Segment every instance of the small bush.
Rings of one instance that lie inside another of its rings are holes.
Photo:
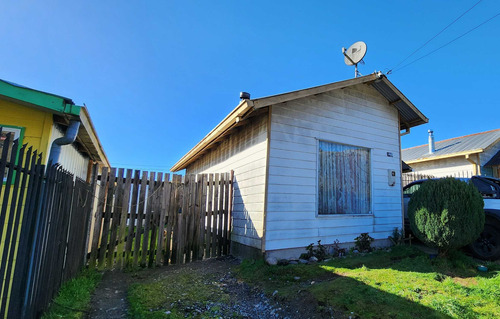
[[[446,178],[437,180],[430,180],[422,184],[418,191],[413,194],[408,207],[408,215],[411,229],[416,237],[428,245],[439,249],[441,253],[445,254],[450,250],[457,249],[473,242],[483,230],[485,218],[483,208],[483,200],[480,194],[473,185],[453,178]]]
[[[321,240],[318,240],[318,244],[316,248],[314,248],[314,243],[312,243],[306,247],[307,253],[301,254],[300,258],[303,259],[308,259],[314,256],[315,257],[320,261],[324,260],[327,255],[327,251],[326,247],[321,244]]]
[[[402,228],[400,231],[398,227],[394,228],[391,236],[389,236],[389,238],[394,245],[403,245],[404,243],[404,234]]]
[[[371,251],[372,250],[371,246],[371,242],[375,241],[374,240],[368,233],[361,233],[360,236],[356,237],[355,240],[355,245],[357,249],[361,252],[367,251]]]

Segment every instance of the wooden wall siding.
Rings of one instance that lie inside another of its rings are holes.
[[[61,151],[59,159],[59,162],[65,169],[81,179],[86,180],[89,166],[89,158],[81,153],[76,149],[75,145],[71,144],[72,145],[65,145],[61,147]],[[51,135],[49,141],[49,150],[54,140],[64,136],[64,133],[61,129],[57,124],[53,124]]]
[[[25,128],[24,138],[22,142],[34,147],[33,150],[37,150],[38,152],[42,152],[42,162],[45,163],[46,157],[48,154],[49,140],[53,123],[53,115],[49,113],[8,101],[0,99],[0,115],[1,113],[0,125],[11,125]]]
[[[443,177],[451,175],[458,172],[469,172],[472,176],[473,169],[473,165],[465,159],[465,156],[459,156],[461,157],[449,158],[419,163],[412,163],[411,166],[414,172],[418,172],[419,174],[430,175],[437,177]]]
[[[401,200],[398,111],[371,87],[363,85],[352,87],[272,106],[271,126],[266,234],[266,250],[302,247],[321,239],[323,243],[331,243],[337,239],[342,242],[352,242],[361,232],[369,232],[371,236],[377,239],[387,239],[394,227],[401,227]],[[371,215],[339,215],[317,216],[317,200],[318,140],[347,144],[370,149],[371,173]],[[393,169],[397,172],[396,185],[392,187],[388,185],[387,169]],[[386,152],[391,152],[394,157],[388,157]]]
[[[194,174],[234,170],[234,200],[232,210],[233,221],[232,240],[245,245],[261,249],[261,239],[263,235],[263,220],[266,166],[267,148],[267,113],[248,120],[250,124],[240,127],[239,131],[231,135],[219,145],[187,168],[187,174]]]
[[[141,267],[189,262],[195,260],[225,255],[229,252],[229,244],[231,183],[232,177],[231,173],[187,175],[182,176],[151,172],[144,172],[112,168],[103,168],[99,183],[98,202],[94,215],[95,219],[90,248],[89,266],[101,269],[109,269],[141,266]]]

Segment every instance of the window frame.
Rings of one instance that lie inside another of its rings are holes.
[[[352,144],[320,138],[316,138],[316,174],[315,178],[316,198],[316,205],[315,214],[317,218],[338,218],[347,217],[351,218],[362,217],[374,217],[373,208],[374,203],[373,200],[373,190],[374,186],[373,179],[373,149],[369,147],[358,145]],[[319,185],[320,163],[320,142],[324,142],[329,143],[342,145],[364,149],[368,151],[369,161],[369,176],[370,180],[369,183],[370,193],[369,198],[369,202],[368,206],[370,210],[366,213],[350,214],[319,214]]]
[[[11,125],[3,124],[0,123],[0,127],[2,127],[2,132],[9,132],[14,133],[14,141],[16,138],[19,140],[18,147],[16,151],[15,161],[15,165],[19,164],[18,163],[19,157],[19,152],[23,144],[24,137],[25,131],[25,127]],[[2,185],[4,185],[8,182],[6,177],[2,177]],[[15,175],[16,171],[12,176],[12,180],[9,182],[12,184],[15,178]]]

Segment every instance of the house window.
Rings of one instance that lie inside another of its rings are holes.
[[[1,131],[0,134],[0,157],[3,152],[4,148],[8,148],[7,157],[7,162],[10,158],[13,150],[12,149],[13,145],[12,144],[15,139],[19,139],[18,149],[13,151],[18,152],[22,144],[22,140],[24,131],[24,128],[4,125],[0,124]],[[12,133],[9,145],[5,145],[6,137],[8,133]],[[7,179],[8,173],[8,169],[6,169],[3,178],[3,182],[5,183]],[[16,153],[16,163],[17,161],[17,155]]]
[[[339,214],[366,214],[370,213],[370,195],[371,191],[370,174],[370,151],[366,148],[323,141],[319,141],[319,160],[318,183],[318,214],[322,215]]]

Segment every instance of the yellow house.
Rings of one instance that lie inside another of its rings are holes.
[[[15,138],[19,139],[19,147],[15,149],[9,149],[8,153],[18,152],[22,145],[26,144],[42,154],[42,164],[59,163],[66,170],[83,180],[89,182],[92,177],[92,165],[97,164],[101,167],[110,165],[93,125],[86,107],[76,105],[71,99],[21,86],[4,80],[0,80],[0,153],[13,145],[4,144],[5,138],[8,133],[13,133]],[[21,221],[12,214],[7,216],[0,225],[0,264],[4,265],[6,261],[11,269],[17,268],[16,259],[20,236],[18,232],[16,237],[9,232],[3,232],[15,221]],[[12,285],[13,271],[9,277],[7,270],[0,274],[2,281],[0,288],[0,299],[3,305],[9,305]],[[2,176],[4,185],[0,189],[0,206],[4,199],[7,180],[7,173]],[[6,259],[8,249],[16,251],[11,260]],[[4,307],[0,312],[0,317],[7,317]],[[7,208],[8,212],[12,197],[10,192]],[[20,228],[22,224],[16,224]]]
[[[20,140],[19,146],[26,144],[43,153],[42,163],[48,164],[50,155],[53,163],[58,162],[67,170],[84,180],[89,181],[91,173],[90,167],[95,163],[105,166],[109,166],[108,160],[100,142],[86,107],[75,105],[71,99],[25,87],[5,80],[0,80],[0,127],[2,127],[2,138],[10,131]],[[71,129],[76,136],[69,137]],[[0,139],[0,150],[3,144]]]

